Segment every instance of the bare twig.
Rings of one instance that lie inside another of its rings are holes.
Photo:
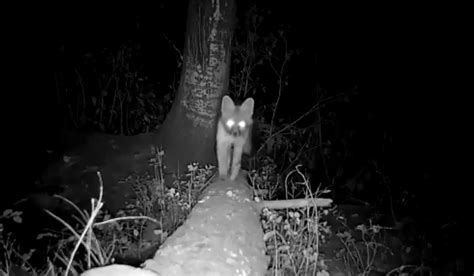
[[[95,199],[91,199],[92,206],[94,206],[94,208],[91,213],[91,215],[84,230],[75,246],[68,263],[68,265],[66,269],[65,275],[68,275],[69,272],[72,264],[72,262],[77,251],[85,236],[91,229],[95,218],[99,213],[100,210],[103,206],[102,197],[103,199],[103,182],[100,171],[96,171],[99,179],[100,187],[99,198],[97,202],[97,206],[95,203]]]
[[[144,219],[149,220],[155,223],[159,223],[156,219],[146,216],[128,216],[126,217],[121,217],[115,218],[100,222],[96,223],[94,223],[94,226],[98,226],[103,225],[110,223],[117,222],[115,221],[127,220]]]

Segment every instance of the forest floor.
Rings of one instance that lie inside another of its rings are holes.
[[[128,201],[134,198],[134,191],[129,182],[122,180],[132,174],[143,174],[150,169],[149,160],[152,142],[154,138],[153,134],[130,137],[121,137],[109,135],[97,134],[85,137],[70,137],[65,139],[81,140],[81,145],[56,155],[57,161],[50,165],[44,175],[44,181],[38,184],[35,191],[28,193],[24,199],[17,202],[17,206],[28,206],[24,210],[24,224],[15,228],[18,233],[22,232],[35,233],[34,228],[49,227],[53,220],[39,210],[47,209],[62,215],[69,215],[74,211],[61,200],[52,195],[58,193],[85,209],[90,208],[90,198],[97,198],[100,186],[96,171],[100,171],[103,179],[104,202],[107,209],[113,213],[124,207]],[[366,236],[368,229],[359,229],[359,225],[369,225],[374,217],[374,210],[370,206],[352,205],[337,205],[338,214],[346,218],[343,225],[334,214],[325,218],[335,234],[339,230],[348,235],[344,236],[333,234],[326,242],[321,244],[320,251],[324,253],[325,264],[334,275],[344,275],[349,266],[359,266],[356,270],[372,269],[372,275],[384,275],[392,269],[405,265],[419,264],[423,262],[426,254],[427,244],[421,248],[407,244],[406,240],[414,238],[407,236],[410,231],[416,231],[416,229],[394,229],[394,231],[385,231],[386,235],[374,239],[375,235]],[[39,218],[43,221],[42,226],[37,223]],[[27,239],[33,243],[34,236]],[[402,227],[413,227],[407,224]],[[375,255],[367,256],[367,252]],[[149,256],[154,252],[148,252]]]

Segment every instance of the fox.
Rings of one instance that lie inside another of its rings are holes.
[[[222,99],[220,116],[217,125],[216,146],[218,166],[219,178],[224,179],[228,177],[230,168],[230,180],[234,182],[240,171],[243,152],[250,155],[252,150],[252,130],[254,106],[254,102],[253,98],[249,97],[240,105],[235,105],[233,100],[226,94]]]

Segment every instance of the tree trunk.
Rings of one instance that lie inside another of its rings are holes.
[[[102,134],[95,134],[88,137],[84,143],[68,151],[67,155],[74,155],[74,162],[63,161],[66,155],[50,165],[43,177],[44,182],[50,185],[74,185],[80,187],[86,172],[91,172],[91,167],[102,172],[106,194],[112,198],[106,202],[122,204],[108,189],[115,187],[118,180],[132,173],[142,173],[149,168],[148,161],[150,154],[150,145],[162,146],[165,152],[164,160],[166,179],[170,176],[169,172],[179,173],[185,171],[188,162],[199,162],[200,164],[215,163],[216,158],[215,147],[216,119],[220,100],[228,88],[231,50],[231,42],[235,20],[235,0],[190,0],[184,54],[184,64],[181,76],[180,84],[174,103],[164,123],[157,134],[148,133],[129,137],[125,137]],[[98,184],[93,186],[98,190]]]
[[[235,20],[235,5],[234,0],[190,0],[184,54],[184,63],[177,95],[169,113],[157,136],[158,144],[162,146],[165,152],[164,162],[167,172],[183,171],[189,162],[198,162],[202,164],[215,163],[215,137],[217,112],[221,97],[227,92],[230,66],[231,42]]]

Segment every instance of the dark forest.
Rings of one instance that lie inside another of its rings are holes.
[[[242,168],[249,173],[244,182],[265,201],[282,201],[319,197],[332,199],[332,205],[309,214],[310,207],[288,207],[261,212],[262,230],[266,237],[267,275],[460,275],[473,272],[468,256],[472,242],[467,221],[470,196],[462,156],[468,143],[459,130],[466,128],[462,92],[467,89],[457,87],[465,73],[460,73],[464,35],[459,35],[464,17],[450,9],[436,6],[370,5],[355,4],[336,6],[269,1],[242,1],[220,0],[221,4],[234,3],[235,7],[223,13],[229,20],[230,39],[222,44],[229,49],[228,72],[216,92],[208,91],[205,100],[216,118],[222,95],[228,95],[241,104],[248,96],[255,100],[253,120],[258,132],[252,132],[253,155],[242,157]],[[145,216],[151,218],[124,220],[94,229],[94,236],[104,248],[113,244],[116,248],[109,259],[86,263],[87,248],[80,246],[72,263],[71,276],[92,268],[116,263],[137,267],[147,259],[183,224],[216,172],[215,125],[202,132],[195,124],[181,122],[178,105],[198,94],[183,84],[191,63],[202,65],[211,52],[203,46],[211,40],[200,24],[205,25],[209,1],[160,1],[151,6],[123,8],[115,12],[82,12],[71,7],[45,13],[25,13],[9,20],[5,37],[7,82],[4,88],[4,123],[6,176],[0,201],[1,275],[63,275],[78,239],[65,226],[66,222],[81,235],[91,213],[91,198],[98,198],[100,185],[104,187],[104,205],[94,222],[122,216]],[[317,250],[303,229],[290,239],[285,227],[295,229],[300,217],[303,222],[317,218]],[[287,238],[285,242],[268,236],[270,223]],[[76,208],[88,210],[84,221],[78,222]],[[160,231],[160,238],[150,238],[150,229]]]

